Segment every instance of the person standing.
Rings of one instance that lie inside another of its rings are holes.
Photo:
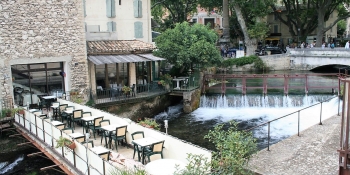
[[[349,49],[349,41],[347,41],[345,45],[345,49]]]

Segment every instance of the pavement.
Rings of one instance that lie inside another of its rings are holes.
[[[300,136],[294,135],[271,146],[269,151],[266,149],[260,151],[254,155],[249,162],[248,167],[257,174],[268,175],[309,175],[313,174],[318,175],[337,175],[338,173],[339,154],[337,151],[340,147],[340,138],[341,116],[335,115],[322,122],[322,125],[315,125],[301,132]]]

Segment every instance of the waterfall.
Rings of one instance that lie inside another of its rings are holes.
[[[200,107],[205,108],[221,108],[244,107],[261,107],[266,108],[273,107],[277,108],[286,107],[304,107],[309,106],[315,103],[331,98],[333,96],[317,95],[309,96],[307,95],[303,96],[299,95],[291,96],[271,95],[267,96],[259,95],[231,95],[225,96],[220,95],[216,96],[202,96],[201,99]]]

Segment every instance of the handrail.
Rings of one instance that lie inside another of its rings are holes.
[[[294,114],[297,113],[298,113],[298,134],[296,135],[300,136],[300,112],[304,110],[320,104],[321,104],[320,115],[320,120],[319,125],[322,125],[322,104],[323,102],[327,102],[333,99],[338,97],[339,96],[334,96],[336,97],[333,97],[315,104],[309,106],[301,109],[299,110],[285,115],[269,121],[258,125],[248,129],[244,130],[244,131],[248,132],[266,125],[268,125],[268,145],[267,149],[269,152],[270,142],[270,123],[271,123],[278,120]],[[339,114],[339,107],[340,103],[338,103],[338,116]]]

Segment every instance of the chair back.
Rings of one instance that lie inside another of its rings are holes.
[[[82,118],[82,113],[84,112],[80,109],[78,110],[74,110],[73,113],[73,118]]]
[[[48,118],[47,115],[48,114],[40,114],[36,116],[40,117],[38,118],[44,119]]]
[[[67,134],[71,134],[75,132],[74,131],[73,128],[65,128],[61,130]]]
[[[161,151],[162,153],[164,142],[165,141],[160,141],[162,142],[155,143],[151,146],[152,148],[152,152],[156,152],[154,153],[158,152],[160,153]]]
[[[82,117],[87,117],[92,116],[91,112],[83,112]]]
[[[126,136],[127,126],[120,126],[122,127],[117,127],[116,130],[116,136],[118,137],[122,136]]]
[[[101,117],[95,118],[94,121],[94,126],[97,127],[95,126],[100,126],[100,122],[103,120],[103,116]]]
[[[84,137],[76,138],[75,140],[80,143],[85,142],[85,135]]]
[[[65,125],[60,125],[56,126],[59,130],[63,130],[65,127]]]
[[[42,111],[35,111],[32,113],[36,116],[38,116],[42,114]]]
[[[65,110],[68,105],[69,104],[61,104],[60,106],[59,104],[59,109],[60,113],[61,113]]]
[[[135,132],[131,134],[132,140],[136,140],[139,139],[144,138],[144,132],[142,131],[138,131],[136,132]]]
[[[56,107],[60,106],[60,102],[52,102],[52,106],[58,106]]]
[[[88,148],[93,148],[94,146],[94,145],[93,141],[89,141],[87,142],[85,141],[81,143],[85,146],[86,146],[86,143]]]
[[[103,159],[107,161],[109,160],[110,151],[109,151],[106,153],[98,155]]]
[[[110,125],[110,120],[102,120],[99,122],[101,127]]]

